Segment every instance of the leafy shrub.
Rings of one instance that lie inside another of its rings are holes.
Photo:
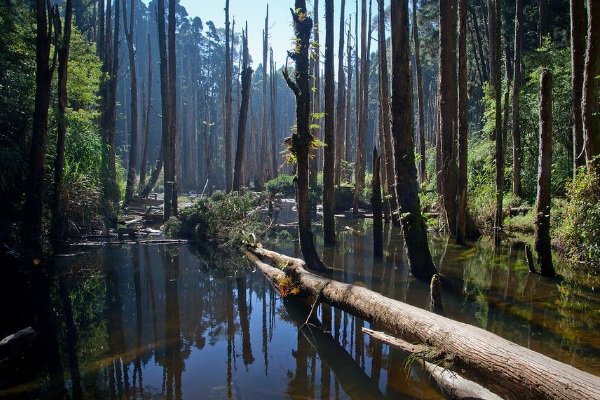
[[[266,229],[266,224],[262,221],[258,208],[259,203],[256,195],[252,192],[240,191],[227,194],[218,190],[211,197],[201,198],[191,206],[182,210],[180,214],[181,225],[177,228],[174,223],[171,235],[199,241],[204,241],[210,238],[221,244],[233,245],[244,243],[254,243],[257,239]]]
[[[556,215],[558,223],[554,233],[560,247],[567,250],[570,255],[588,263],[595,268],[600,268],[600,190],[600,176],[594,173],[588,173],[582,168],[575,178],[567,187],[567,202]]]
[[[269,195],[273,196],[280,195],[285,196],[289,196],[293,197],[295,194],[295,187],[294,176],[285,174],[281,174],[276,178],[270,180],[265,184],[265,188],[269,194]]]

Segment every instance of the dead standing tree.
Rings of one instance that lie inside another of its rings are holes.
[[[251,80],[253,72],[252,68],[248,64],[248,49],[247,26],[245,31],[242,32],[243,53],[243,62],[241,75],[242,85],[242,98],[240,108],[238,126],[237,146],[235,160],[233,183],[233,190],[238,190],[242,187],[243,179],[242,169],[244,162],[244,156],[247,118],[250,98],[251,84]]]
[[[310,269],[322,271],[326,269],[315,248],[312,235],[309,205],[309,154],[314,138],[310,131],[309,123],[310,113],[310,94],[308,66],[310,39],[313,22],[311,18],[307,16],[306,0],[295,0],[295,8],[291,10],[296,40],[295,50],[288,52],[288,57],[295,61],[294,81],[289,75],[287,67],[283,70],[284,79],[296,97],[296,130],[289,141],[291,153],[295,156],[297,164],[297,202],[299,226],[300,246],[305,262]]]

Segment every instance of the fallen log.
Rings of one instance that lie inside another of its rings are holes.
[[[0,341],[0,363],[8,359],[13,357],[21,352],[21,349],[32,342],[36,336],[34,331],[30,326],[6,337]]]
[[[308,272],[304,267],[303,261],[257,247],[249,249],[253,254],[252,260],[270,280],[277,282],[287,274],[306,292],[320,297],[322,301],[372,323],[396,337],[417,344],[425,344],[442,353],[452,357],[453,367],[469,379],[480,383],[494,392],[508,399],[600,399],[600,378],[518,345],[480,328],[452,320],[384,296],[365,288],[339,282]],[[276,264],[280,269],[272,267],[255,256],[263,257]]]
[[[442,360],[439,353],[437,353],[427,346],[423,345],[415,345],[389,335],[363,327],[362,331],[368,335],[378,340],[402,351],[416,355],[419,359],[420,366],[434,378],[440,389],[449,399],[458,400],[502,400],[499,396],[493,393],[477,383],[464,378],[455,372],[447,369],[439,365]]]

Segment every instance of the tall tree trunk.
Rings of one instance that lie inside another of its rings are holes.
[[[408,0],[391,0],[392,72],[392,127],[396,180],[396,191],[403,232],[407,248],[411,273],[416,277],[429,281],[437,271],[434,264],[429,250],[427,238],[427,229],[421,213],[414,152],[413,135],[412,89],[409,59]]]
[[[57,132],[56,153],[54,163],[54,183],[52,213],[51,230],[51,236],[54,252],[58,250],[63,238],[65,218],[62,199],[63,195],[63,179],[65,160],[65,145],[67,133],[66,111],[67,105],[67,90],[68,68],[73,10],[73,5],[71,0],[67,0],[65,4],[65,10],[64,27],[62,33],[62,37],[57,49],[58,55],[58,63],[57,128]]]
[[[169,68],[166,41],[166,34],[165,21],[166,17],[165,8],[165,0],[157,0],[157,19],[158,41],[160,64],[161,112],[162,110],[161,126],[162,133],[161,136],[161,156],[159,161],[164,169],[163,179],[165,192],[164,209],[164,216],[166,216],[168,208],[169,218],[171,211],[170,204],[170,197],[167,201],[167,168],[169,151],[168,146],[170,145],[169,134],[170,125],[169,120],[170,107],[169,106],[170,99],[169,92],[169,75],[168,70]]]
[[[582,109],[581,99],[582,98],[585,54],[586,26],[586,13],[584,1],[579,0],[570,0],[571,50],[572,74],[571,80],[573,93],[572,102],[572,115],[571,120],[572,124],[573,148],[573,167],[575,176],[577,168],[582,167],[585,163],[585,159],[583,141],[583,132]]]
[[[536,204],[537,218],[536,216],[535,247],[538,257],[538,263],[542,275],[551,277],[555,276],[552,260],[550,232],[551,188],[552,150],[552,137],[553,123],[552,106],[553,102],[552,89],[552,73],[548,70],[544,70],[541,75],[540,80],[540,94],[539,147],[538,180]]]
[[[225,111],[224,115],[225,141],[225,169],[226,191],[232,190],[232,172],[231,168],[232,146],[232,90],[233,68],[231,53],[233,37],[230,39],[229,5],[231,1],[226,0],[225,5],[225,78]]]
[[[276,75],[276,67],[273,56],[273,49],[270,47],[270,65],[271,63],[270,72],[270,120],[271,142],[271,166],[273,173],[273,178],[278,177],[278,167],[277,156],[278,142],[277,138],[276,115],[277,82]]]
[[[538,19],[538,47],[542,47],[544,38],[549,35],[549,9],[548,0],[538,0],[538,12],[539,10]]]
[[[266,182],[272,175],[270,171],[271,163],[269,162],[271,158],[269,154],[269,149],[268,142],[269,143],[267,111],[267,78],[268,46],[268,31],[269,9],[267,4],[265,23],[263,33],[263,47],[262,70],[262,92],[261,115],[261,152],[264,156],[262,160],[261,171],[260,175],[263,177],[262,181]]]
[[[320,53],[319,22],[319,0],[313,0],[313,21],[314,39],[315,47],[311,56],[312,68],[312,73],[314,81],[314,88],[312,92],[313,100],[312,105],[313,103],[312,113],[317,114],[321,114],[320,97],[321,99],[320,76]],[[309,186],[311,190],[315,190],[317,186],[318,167],[319,167],[317,154],[319,150],[314,150],[314,154],[311,155],[309,159],[309,167],[310,171],[309,180]],[[315,132],[315,136],[320,136],[321,117],[314,122],[320,127]],[[311,207],[316,207],[316,205],[311,205]]]
[[[456,73],[456,39],[457,13],[456,2],[452,0],[440,0],[440,68],[439,73],[441,132],[440,131],[441,169],[440,177],[441,181],[441,197],[449,230],[452,236],[456,236],[457,207],[456,142],[457,96]]]
[[[338,59],[338,78],[336,114],[336,124],[335,128],[336,140],[335,163],[335,185],[339,186],[341,182],[341,162],[343,157],[345,144],[346,112],[345,108],[346,98],[346,87],[344,65],[345,14],[345,0],[341,1],[340,19],[339,23],[340,27],[339,32]]]
[[[458,5],[459,25],[458,56],[458,165],[457,192],[457,210],[456,233],[456,240],[458,244],[464,244],[466,235],[467,207],[467,195],[468,173],[467,167],[468,161],[468,86],[467,45],[467,0],[460,0]]]
[[[378,0],[378,41],[379,63],[379,89],[381,114],[382,144],[382,153],[384,161],[384,167],[386,179],[384,187],[385,196],[390,195],[392,198],[392,203],[396,203],[394,186],[394,160],[392,148],[390,118],[389,73],[388,69],[387,46],[385,35],[385,13],[383,0]]]
[[[50,65],[50,50],[53,37],[54,9],[47,9],[45,0],[37,0],[35,8],[36,24],[36,56],[35,93],[34,108],[27,187],[24,210],[28,210],[24,216],[22,228],[22,242],[27,250],[26,261],[30,267],[39,264],[42,258],[43,252],[42,224],[45,164],[45,160],[48,138],[48,115],[52,77],[54,71],[55,59]]]
[[[383,257],[383,215],[382,206],[381,183],[380,174],[381,176],[381,170],[380,166],[381,162],[376,146],[373,151],[373,169],[372,192],[371,200],[373,211],[373,223],[374,257]]]
[[[237,146],[236,150],[233,183],[233,190],[239,190],[243,184],[243,177],[242,170],[244,163],[244,159],[246,128],[251,87],[253,70],[248,64],[248,48],[247,27],[246,31],[242,33],[243,51],[243,61],[241,77],[242,83],[241,101],[239,114],[237,140]]]
[[[365,185],[366,161],[366,137],[368,125],[367,114],[368,104],[365,104],[368,82],[367,45],[368,25],[366,0],[362,0],[361,11],[361,49],[360,72],[360,88],[357,96],[360,97],[360,106],[357,111],[358,117],[357,142],[356,146],[355,169],[355,183],[353,207],[355,213],[358,212],[358,206],[360,194]]]
[[[583,125],[584,143],[586,155],[586,162],[590,172],[594,166],[597,171],[600,169],[600,162],[597,158],[600,154],[600,105],[598,100],[600,80],[597,76],[600,76],[600,5],[599,1],[587,0],[588,20],[588,24],[587,41],[584,72],[582,113],[583,117]]]
[[[289,53],[295,64],[294,81],[290,77],[286,68],[284,72],[284,77],[289,87],[294,93],[296,100],[296,130],[291,137],[291,150],[297,160],[297,202],[299,225],[300,246],[305,262],[310,269],[317,270],[325,270],[326,268],[320,259],[314,245],[311,227],[309,204],[309,168],[308,161],[311,144],[313,140],[309,125],[310,113],[310,95],[308,63],[311,32],[313,23],[311,18],[307,16],[306,0],[295,0],[295,8],[290,10],[293,18],[296,41],[295,51]]]
[[[147,34],[148,56],[148,69],[147,73],[148,79],[148,86],[146,102],[146,107],[144,117],[143,134],[143,142],[142,155],[139,186],[138,191],[140,192],[140,196],[146,184],[147,163],[149,143],[150,143],[150,114],[152,107],[152,83],[153,85],[152,77],[153,73],[152,64],[152,55],[150,37],[150,33]],[[159,159],[160,157],[160,149],[159,151]]]
[[[424,114],[423,80],[420,59],[420,45],[417,18],[417,0],[412,0],[412,12],[413,38],[416,74],[417,81],[418,119],[419,155],[420,153],[419,175],[420,183],[424,183],[427,179],[426,174],[426,152],[425,137]]]
[[[325,70],[324,89],[325,97],[324,101],[325,105],[325,125],[324,136],[325,142],[324,157],[323,180],[323,218],[324,240],[325,244],[330,245],[335,244],[335,189],[334,185],[335,171],[335,107],[335,86],[334,63],[334,0],[325,0],[325,24],[326,28],[325,47]]]
[[[346,109],[345,142],[344,160],[348,162],[353,158],[351,152],[352,146],[351,138],[352,130],[352,124],[353,120],[352,115],[352,91],[353,77],[352,52],[353,48],[351,44],[351,35],[352,17],[350,14],[347,35],[347,58],[348,80],[348,85],[346,99]],[[347,177],[351,182],[351,177]]]
[[[138,133],[138,100],[137,83],[136,60],[136,56],[134,39],[136,31],[135,26],[136,17],[135,16],[135,11],[137,4],[136,0],[131,0],[130,5],[130,20],[128,24],[126,0],[122,0],[123,18],[124,30],[127,42],[129,61],[129,68],[131,96],[131,108],[129,150],[129,162],[126,189],[125,204],[129,203],[134,197],[134,190],[136,176]]]
[[[522,73],[521,69],[522,65],[523,25],[523,0],[516,0],[515,11],[515,16],[514,61],[513,71],[514,71],[512,94],[512,131],[513,159],[512,184],[513,194],[518,197],[522,197],[521,172],[521,133],[519,120],[520,116],[519,96],[522,79]]]
[[[483,82],[488,81],[490,72],[489,67],[489,61],[486,66],[485,59],[486,59],[484,50],[483,45],[483,41],[479,26],[478,17],[477,13],[473,7],[468,7],[468,10],[471,15],[473,23],[473,28],[475,32],[475,36],[480,57],[483,76]]]
[[[96,52],[100,60],[104,60],[105,54],[104,56],[105,44],[105,0],[98,0],[98,18],[97,22],[98,28],[98,37],[97,41]]]
[[[176,0],[169,0],[168,29],[167,42],[168,40],[168,83],[169,87],[168,94],[170,98],[168,105],[170,109],[168,114],[169,122],[169,127],[168,131],[169,141],[165,147],[165,151],[168,157],[165,157],[165,203],[170,199],[170,205],[169,209],[165,208],[164,216],[166,221],[171,216],[177,216],[178,212],[177,199],[178,191],[176,179],[176,158],[177,136],[176,76]]]
[[[504,179],[504,156],[502,126],[502,104],[501,81],[501,58],[500,54],[501,44],[501,37],[500,0],[488,0],[489,28],[490,71],[492,87],[494,88],[495,110],[495,142],[496,146],[495,153],[496,206],[494,227],[497,234],[502,229],[503,221],[502,207],[503,203]]]

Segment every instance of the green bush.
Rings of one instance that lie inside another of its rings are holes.
[[[295,187],[294,176],[290,175],[282,174],[275,178],[270,180],[265,184],[265,188],[269,194],[273,197],[277,195],[285,196],[289,196],[293,197],[295,194]]]
[[[558,222],[554,234],[560,248],[565,249],[569,255],[587,263],[594,268],[600,268],[600,190],[600,176],[593,173],[587,173],[583,167],[572,182],[567,185],[567,202],[563,207],[558,209],[555,217]]]

